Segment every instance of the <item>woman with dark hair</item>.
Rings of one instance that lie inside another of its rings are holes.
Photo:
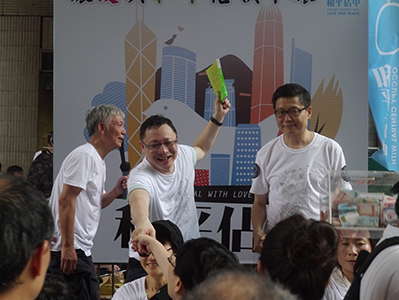
[[[171,299],[168,295],[165,276],[157,262],[154,254],[150,252],[151,253],[140,253],[140,262],[143,268],[147,272],[147,276],[142,277],[133,281],[124,284],[118,289],[112,299],[115,300],[145,300],[149,299],[154,300],[167,300]],[[175,254],[177,250],[183,243],[183,237],[181,232],[175,224],[168,220],[159,220],[151,223],[156,231],[156,239],[159,243],[169,255]]]
[[[217,271],[227,267],[234,266],[239,264],[238,258],[231,251],[221,244],[213,239],[202,237],[203,238],[194,239],[187,241],[183,246],[178,249],[177,253],[168,259],[173,268],[169,268],[168,275],[172,282],[181,281],[185,291],[193,289],[197,284],[205,280],[210,275]]]
[[[258,264],[258,271],[269,275],[272,280],[281,284],[301,299],[306,300],[317,300],[322,299],[326,285],[328,285],[332,271],[336,265],[337,259],[338,234],[334,227],[330,224],[322,221],[308,220],[300,215],[294,215],[280,222],[266,235]]]
[[[168,286],[168,293],[173,300],[182,300],[187,291],[191,290],[197,285],[202,282],[212,274],[218,271],[230,267],[239,265],[238,258],[228,249],[223,245],[209,238],[203,237],[187,241],[173,254],[168,253],[156,239],[148,235],[139,235],[133,239],[133,242],[138,242],[146,247],[146,251],[151,251],[155,256],[162,270],[165,275]]]
[[[372,247],[370,240],[370,234],[368,230],[339,230],[339,241],[337,255],[338,262],[331,275],[331,282],[326,288],[323,300],[343,300],[355,276],[354,271],[354,267],[360,251],[365,250],[371,253]]]

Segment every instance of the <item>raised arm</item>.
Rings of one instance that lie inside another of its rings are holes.
[[[82,190],[81,188],[68,185],[64,183],[63,189],[59,198],[59,220],[62,239],[61,262],[61,269],[64,273],[68,275],[74,271],[76,267],[77,261],[77,255],[74,246],[74,232],[75,210],[75,205],[76,199],[79,194]]]
[[[220,126],[211,121],[209,121],[206,126],[203,130],[198,136],[195,142],[193,147],[196,152],[197,156],[197,161],[201,160],[209,150],[212,146],[215,140],[220,129]],[[220,101],[220,92],[219,95],[215,100],[215,111],[212,117],[213,117],[216,122],[221,123],[223,122],[225,116],[228,112],[230,108],[230,103],[227,98],[222,104]]]
[[[254,244],[253,250],[260,254],[262,249],[263,243],[264,238],[265,240],[265,234],[263,229],[267,219],[266,203],[267,203],[268,194],[263,195],[254,195],[254,201],[251,212],[251,218],[253,230]]]
[[[133,239],[140,234],[147,235],[151,236],[155,238],[155,230],[151,223],[149,219],[149,203],[150,199],[149,195],[147,191],[143,189],[134,189],[129,195],[129,201],[131,213],[132,220],[135,225],[135,229],[132,233],[132,239]],[[141,244],[137,242],[133,242],[133,249],[141,253],[143,252],[147,253],[146,247]]]
[[[163,244],[162,244],[152,236],[140,234],[133,239],[133,243],[138,243],[146,247],[148,252],[152,252],[154,255],[158,265],[159,265],[166,280],[168,283],[168,271],[170,264],[167,258],[171,255],[170,254],[165,248]]]

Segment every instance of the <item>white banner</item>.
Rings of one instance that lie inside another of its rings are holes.
[[[343,148],[349,170],[367,170],[367,135],[368,129],[367,80],[367,0],[328,1],[294,0],[289,1],[263,0],[185,0],[176,1],[154,0],[59,0],[54,2],[55,38],[54,89],[55,175],[62,161],[71,150],[86,141],[84,133],[84,114],[91,106],[101,103],[113,103],[127,112],[126,156],[133,166],[140,161],[141,152],[139,148],[137,130],[140,124],[149,114],[161,113],[173,120],[179,135],[179,143],[192,145],[212,113],[214,95],[204,70],[218,58],[221,62],[232,108],[214,146],[204,159],[196,165],[197,194],[201,187],[212,192],[197,198],[197,203],[201,234],[227,244],[240,258],[241,262],[256,262],[256,256],[251,252],[252,236],[248,211],[252,202],[248,192],[256,151],[279,133],[270,103],[275,88],[287,82],[299,83],[309,90],[312,97],[312,117],[309,128],[335,139]],[[128,202],[118,199],[103,212],[93,251],[93,259],[97,262],[126,262],[128,257],[127,245],[122,244],[123,234],[119,234],[119,229],[129,231],[130,223],[120,222]],[[112,187],[121,173],[119,151],[114,151],[107,156],[107,188]],[[235,203],[234,192],[241,195]]]

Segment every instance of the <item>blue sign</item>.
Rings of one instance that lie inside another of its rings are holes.
[[[399,51],[399,3],[388,0],[374,0],[369,2],[369,103],[376,126],[377,132],[382,146],[381,150],[374,153],[372,157],[378,162],[389,170],[399,172],[397,157],[398,139],[397,133],[398,109],[398,95],[397,91],[398,85]]]

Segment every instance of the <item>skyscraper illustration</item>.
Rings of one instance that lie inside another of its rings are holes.
[[[258,124],[239,124],[236,128],[235,141],[234,145],[235,145],[233,160],[232,174],[231,185],[251,185],[252,182],[253,170],[254,165],[257,151],[261,148],[261,132],[260,128]]]
[[[174,46],[168,46],[163,48],[162,55],[162,64],[161,87],[161,99],[171,99],[180,101],[186,104],[195,111],[195,94],[196,72],[196,54],[193,52],[185,48]]]
[[[211,154],[211,185],[229,185],[230,163],[230,154]]]
[[[235,107],[236,105],[235,94],[234,79],[225,79],[225,82],[229,100],[231,105],[229,112],[226,116],[223,122],[223,126],[227,126],[236,127],[236,112]],[[204,117],[205,120],[209,120],[212,115],[213,115],[214,111],[214,103],[216,96],[215,92],[210,85],[206,90],[205,94]]]
[[[144,23],[144,21],[139,19],[137,9],[136,10],[136,22],[125,38],[125,62],[126,84],[126,96],[128,139],[128,159],[133,167],[140,162],[142,153],[139,143],[140,139],[139,134],[139,128],[145,117],[142,113],[151,106],[155,99],[156,51],[157,39],[155,35]]]
[[[281,13],[277,6],[270,4],[265,4],[261,9],[258,15],[255,27],[254,59],[253,64],[252,96],[251,103],[251,115],[250,124],[257,124],[268,117],[273,114],[273,109],[271,99],[275,89],[284,83],[283,64],[283,25]]]
[[[312,55],[307,52],[295,47],[295,39],[293,39],[292,42],[291,63],[291,67],[290,82],[299,84],[303,86],[311,94],[312,70]]]

